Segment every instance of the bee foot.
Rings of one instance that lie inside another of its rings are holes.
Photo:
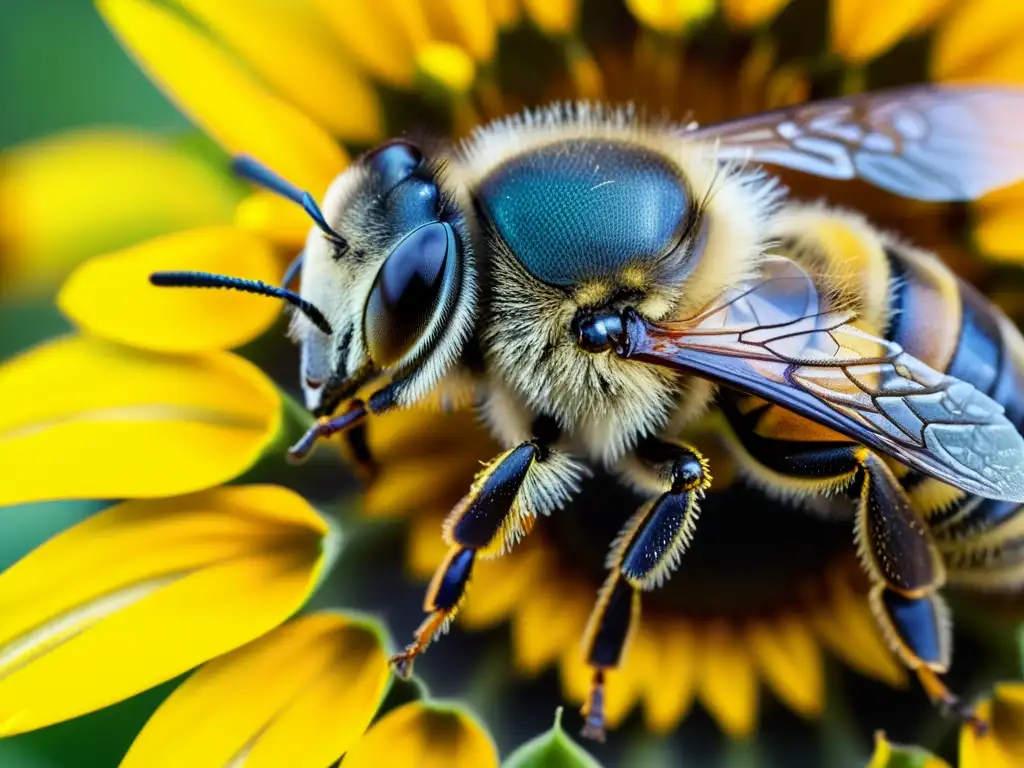
[[[602,743],[606,740],[604,713],[604,671],[600,669],[595,670],[588,701],[581,710],[585,723],[580,733],[582,737]]]
[[[360,400],[351,400],[344,412],[331,418],[325,417],[318,418],[302,437],[288,450],[287,457],[293,463],[298,463],[306,459],[319,440],[327,438],[337,433],[346,431],[356,426],[364,421],[368,414],[365,404]]]
[[[402,652],[394,655],[390,658],[389,663],[398,677],[404,680],[410,679],[413,673],[413,668],[416,657],[421,653],[422,649],[414,644],[409,646]]]
[[[959,699],[954,697],[952,701],[943,703],[941,709],[944,716],[950,717],[958,720],[974,729],[976,736],[980,737],[986,735],[990,727],[989,722],[979,716],[974,707],[963,702]]]

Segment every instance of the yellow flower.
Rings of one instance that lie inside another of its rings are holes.
[[[294,205],[255,191],[234,207],[211,203],[209,220],[181,219],[147,242],[119,241],[71,275],[58,298],[61,309],[87,334],[53,341],[0,367],[0,397],[20,405],[0,416],[0,465],[12,474],[0,490],[0,504],[59,498],[131,499],[58,536],[0,577],[0,687],[0,727],[13,734],[91,710],[207,662],[158,711],[127,757],[128,765],[224,764],[245,754],[248,764],[279,764],[282,753],[321,764],[346,751],[346,768],[431,757],[440,765],[494,765],[495,747],[471,719],[457,711],[417,703],[392,711],[362,737],[386,686],[381,640],[361,619],[317,613],[285,623],[304,603],[326,567],[332,538],[324,521],[295,495],[276,487],[217,487],[240,477],[281,437],[285,399],[251,364],[227,351],[257,338],[273,322],[274,306],[255,297],[155,291],[144,280],[153,269],[207,269],[276,283],[304,242],[310,223]],[[1016,42],[1024,16],[993,1],[833,2],[820,57],[795,54],[771,34],[790,7],[784,0],[629,0],[607,19],[587,16],[586,0],[374,0],[278,2],[97,0],[97,7],[127,50],[191,120],[229,152],[251,154],[317,198],[361,146],[425,123],[462,132],[474,123],[541,100],[582,96],[641,102],[650,113],[718,120],[872,82],[873,66],[910,36],[931,35],[931,58],[921,64],[936,79],[1023,79]],[[810,519],[793,530],[808,547],[790,560],[801,566],[776,583],[764,575],[780,570],[780,551],[762,546],[764,560],[714,569],[720,552],[685,565],[675,581],[736,582],[702,604],[679,589],[651,598],[624,667],[609,677],[608,720],[614,724],[639,706],[651,731],[668,732],[700,701],[730,736],[747,737],[757,724],[762,684],[798,715],[815,719],[824,707],[825,650],[861,672],[899,686],[906,676],[875,630],[847,540]],[[581,701],[590,679],[577,646],[602,573],[598,521],[619,509],[617,489],[579,515],[582,504],[546,521],[512,555],[479,568],[460,620],[469,630],[510,623],[514,666],[527,676],[556,665],[565,696]],[[494,448],[464,413],[443,418],[414,411],[379,420],[369,432],[382,472],[365,494],[364,515],[408,517],[410,570],[425,579],[443,557],[440,522]],[[854,186],[796,177],[798,195],[830,195],[980,274],[984,267],[958,244],[962,217],[950,207],[897,203]],[[1021,191],[1011,189],[977,205],[974,244],[1005,261],[1021,259]],[[532,34],[553,72],[523,80],[503,43],[519,31]],[[694,36],[721,15],[736,40],[735,56],[709,57]],[[11,231],[0,227],[0,243],[29,241],[46,221],[34,207]],[[177,189],[189,189],[188,161],[166,171]],[[126,205],[162,200],[142,184]],[[437,453],[425,458],[414,449],[429,435]],[[14,199],[0,178],[0,211]],[[91,205],[74,197],[83,217]]]

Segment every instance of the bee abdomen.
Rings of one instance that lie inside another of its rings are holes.
[[[885,250],[892,276],[889,297],[889,323],[886,336],[932,368],[971,384],[1006,408],[1007,416],[1019,429],[1024,422],[1024,338],[1002,311],[957,277],[937,257],[907,246],[889,243]]]

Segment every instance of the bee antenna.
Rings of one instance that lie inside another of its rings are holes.
[[[288,199],[302,206],[320,230],[344,250],[348,249],[348,242],[328,224],[319,206],[311,194],[298,188],[252,157],[240,154],[232,160],[232,170],[239,177]]]
[[[151,284],[162,287],[220,288],[240,291],[284,300],[299,310],[320,330],[328,335],[332,335],[333,330],[329,322],[321,310],[294,292],[259,281],[196,271],[165,271],[152,273],[149,278]]]

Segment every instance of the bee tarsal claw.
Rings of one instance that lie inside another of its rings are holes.
[[[419,649],[410,645],[406,650],[391,657],[389,663],[398,677],[404,680],[409,680],[412,676],[415,659],[419,654]]]
[[[596,670],[587,702],[580,712],[584,718],[584,725],[580,732],[581,737],[602,743],[606,740],[604,708],[604,675],[602,670]]]
[[[986,720],[977,715],[975,709],[964,707],[957,715],[966,723],[970,724],[974,730],[976,736],[981,737],[986,736],[990,728],[990,723]]]
[[[601,743],[606,742],[606,732],[602,725],[588,722],[580,729],[580,736],[587,739]]]
[[[331,418],[325,417],[318,418],[302,437],[288,450],[288,457],[291,462],[302,462],[310,453],[318,441],[338,433],[347,431],[364,422],[369,412],[364,402],[360,400],[352,400],[343,412]]]
[[[957,720],[973,728],[976,735],[980,737],[986,735],[990,727],[990,723],[978,715],[975,707],[962,701],[958,697],[942,704],[941,709],[943,715]]]

